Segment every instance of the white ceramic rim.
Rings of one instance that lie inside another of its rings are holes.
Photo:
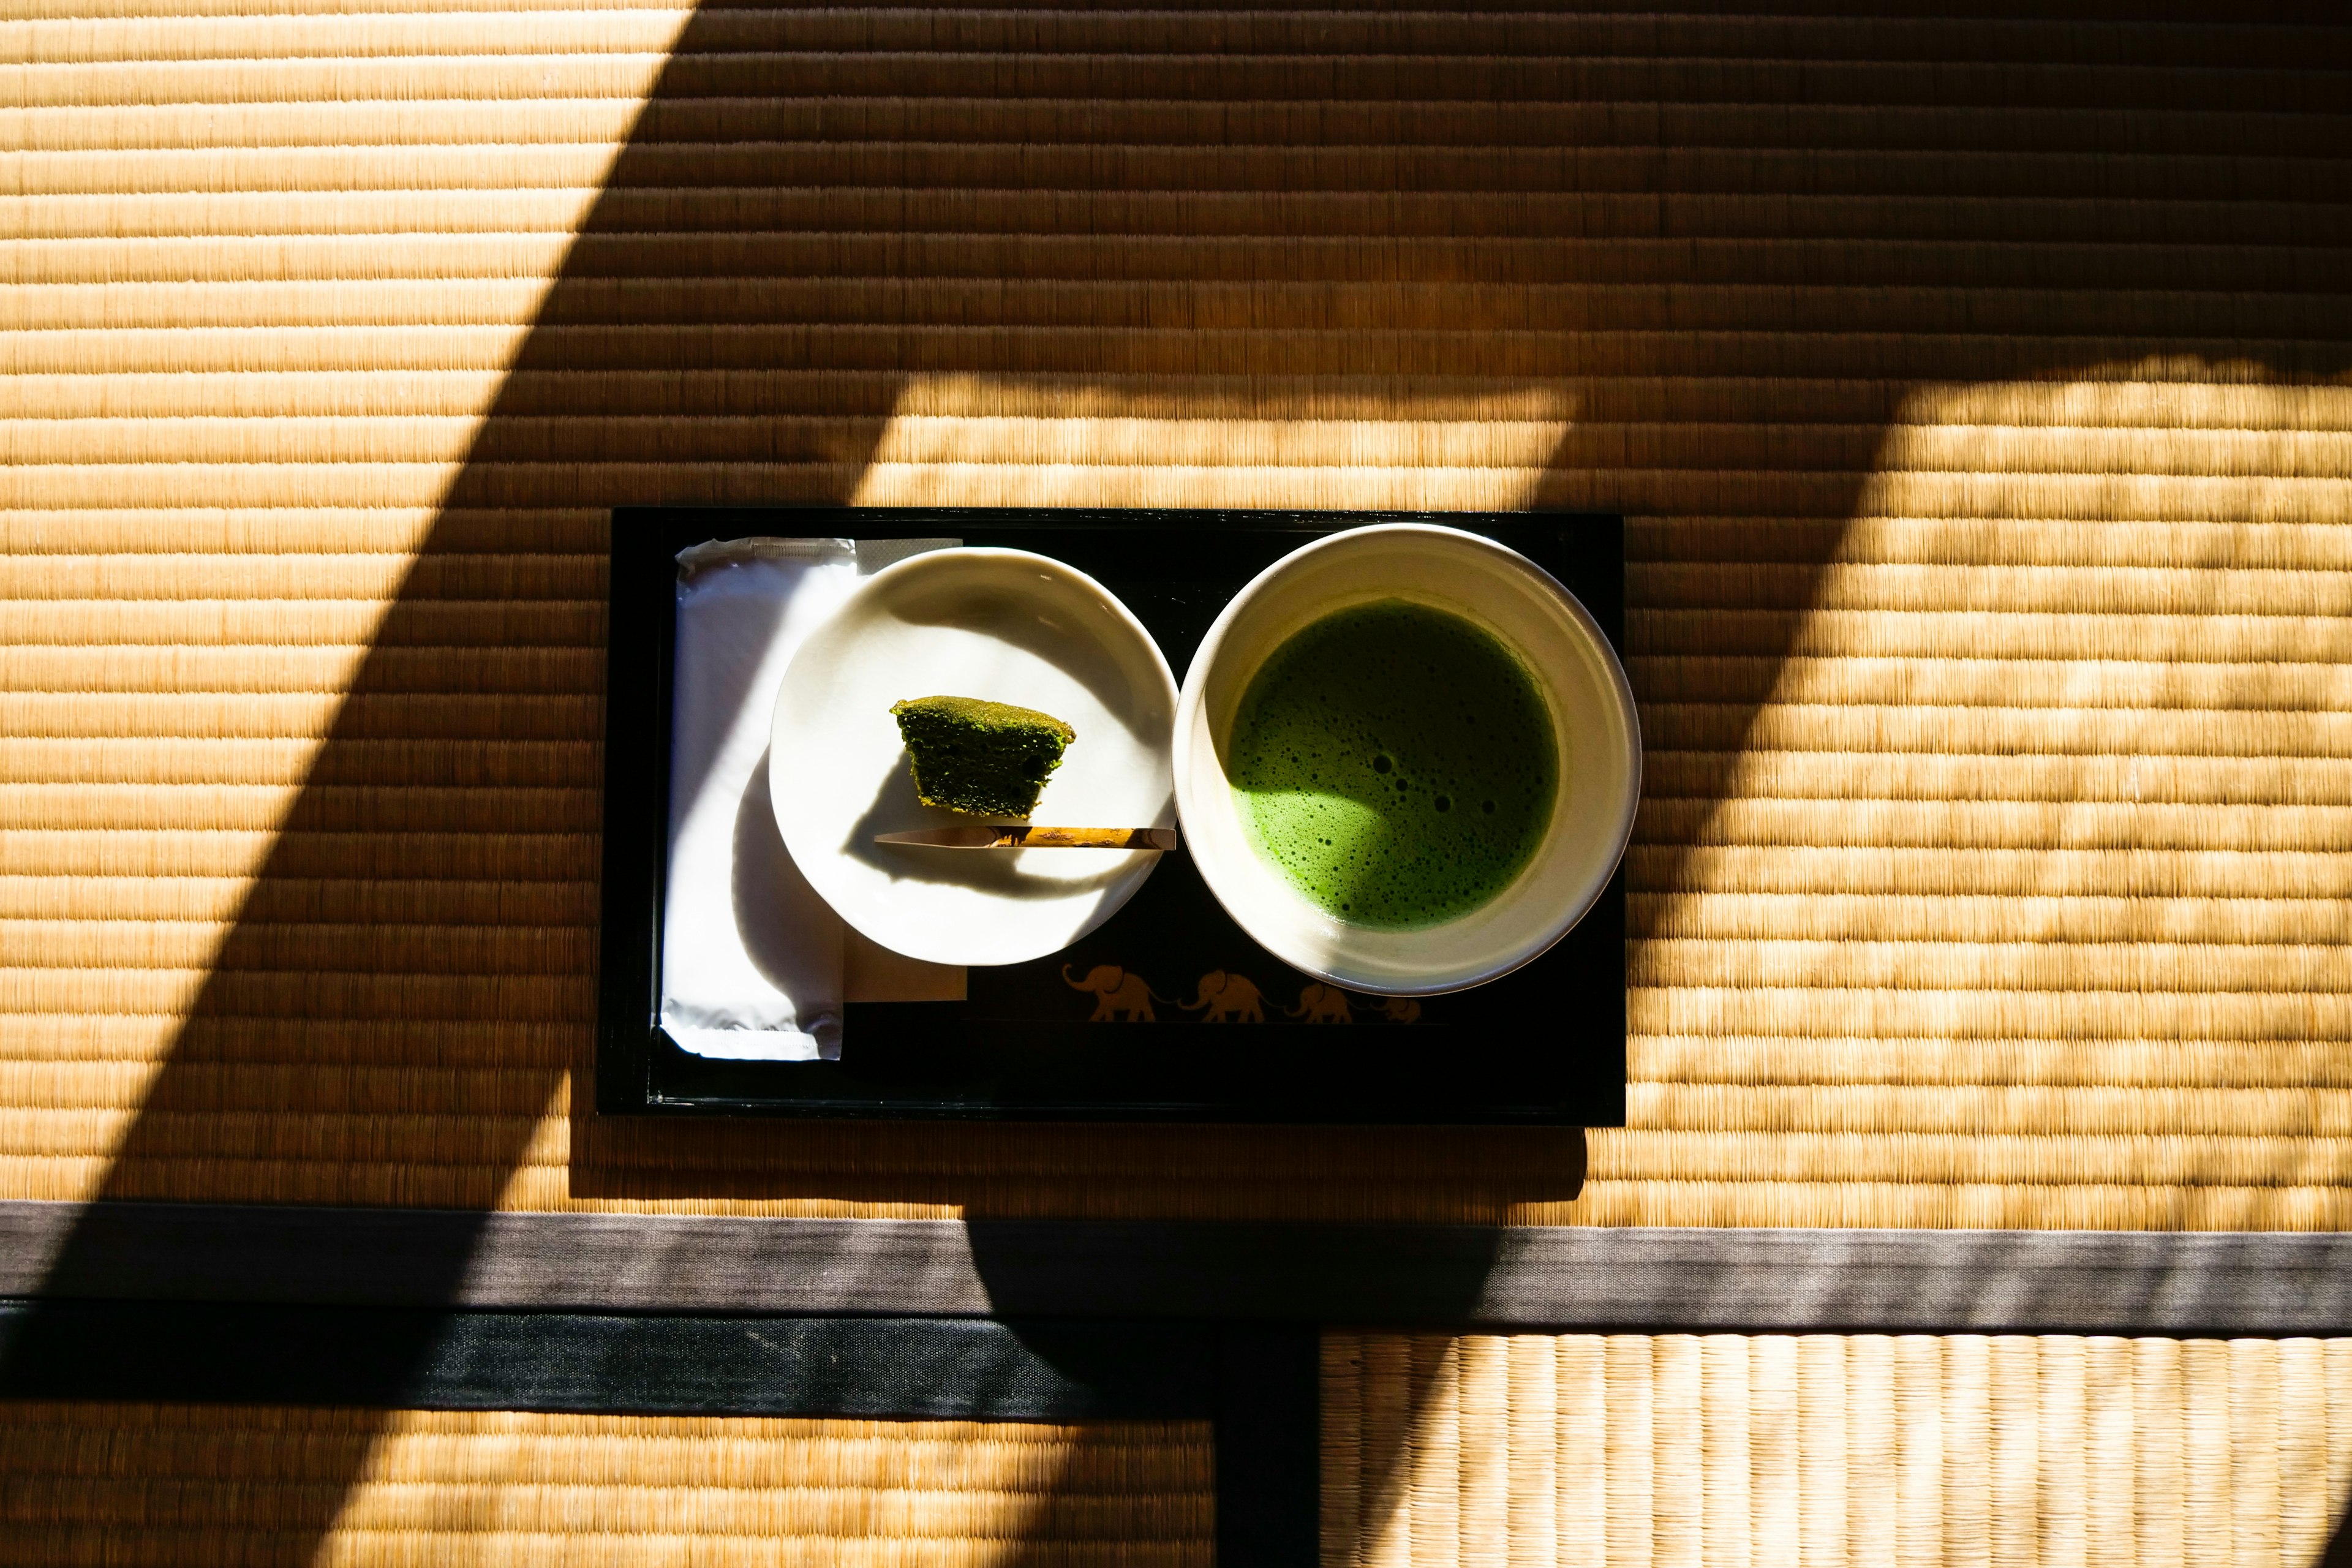
[[[1640,803],[1643,759],[1637,706],[1620,658],[1595,619],[1571,591],[1528,557],[1483,535],[1431,522],[1377,523],[1328,535],[1290,552],[1258,574],[1224,607],[1192,658],[1175,710],[1171,766],[1177,813],[1190,851],[1198,840],[1193,827],[1211,810],[1232,812],[1229,784],[1219,793],[1229,797],[1212,803],[1195,787],[1196,775],[1225,780],[1221,764],[1195,770],[1191,762],[1196,737],[1205,736],[1204,705],[1209,674],[1231,628],[1280,579],[1321,553],[1380,534],[1410,534],[1443,540],[1483,552],[1557,600],[1559,607],[1596,654],[1626,735],[1622,807],[1608,853],[1555,918],[1498,960],[1426,982],[1400,984],[1337,966],[1253,921],[1236,889],[1221,885],[1221,873],[1211,858],[1193,856],[1202,880],[1236,924],[1286,964],[1344,989],[1374,995],[1426,996],[1465,990],[1496,980],[1541,956],[1575,928],[1604,891],[1628,847]],[[1397,596],[1413,599],[1410,589]]]

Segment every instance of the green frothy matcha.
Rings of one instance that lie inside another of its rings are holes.
[[[1256,847],[1310,900],[1348,922],[1382,929],[1416,929],[1446,921],[1493,898],[1522,870],[1549,826],[1558,779],[1555,733],[1543,699],[1520,662],[1493,637],[1459,616],[1398,599],[1341,610],[1301,630],[1279,647],[1250,681],[1236,712],[1227,768]]]

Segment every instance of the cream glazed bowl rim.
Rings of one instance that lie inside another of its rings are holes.
[[[1622,664],[1598,622],[1568,588],[1529,558],[1478,533],[1430,522],[1391,522],[1343,531],[1309,542],[1263,570],[1225,605],[1192,658],[1177,699],[1171,762],[1176,808],[1188,852],[1213,895],[1243,930],[1286,965],[1340,988],[1375,995],[1431,996],[1484,984],[1534,961],[1574,928],[1603,893],[1629,843],[1641,793],[1643,754],[1635,700]],[[1268,656],[1303,627],[1355,605],[1396,598],[1454,613],[1496,637],[1525,666],[1550,714],[1559,765],[1551,820],[1527,867],[1494,899],[1450,921],[1413,931],[1376,930],[1339,921],[1296,891],[1254,847],[1223,761],[1240,697]]]

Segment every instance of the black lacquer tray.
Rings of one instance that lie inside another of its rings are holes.
[[[1324,988],[1270,957],[1224,915],[1183,853],[1171,854],[1124,910],[1071,948],[1044,962],[971,970],[965,1002],[848,1004],[840,1061],[777,1063],[708,1059],[681,1051],[656,1024],[666,828],[677,552],[705,540],[751,537],[940,538],[1035,551],[1076,565],[1116,592],[1157,638],[1180,680],[1200,639],[1229,598],[1260,570],[1313,536],[1376,521],[1426,521],[1483,533],[1522,552],[1562,580],[1622,650],[1622,520],[1586,514],[886,509],[642,508],[615,510],[612,562],[597,1107],[604,1114],[761,1114],[821,1117],[1425,1124],[1622,1125],[1625,1110],[1624,899],[1622,870],[1580,924],[1543,957],[1499,982],[1454,995],[1395,1002]]]

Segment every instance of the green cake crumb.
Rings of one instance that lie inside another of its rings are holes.
[[[891,709],[910,757],[917,792],[923,803],[971,815],[1026,819],[1076,731],[1065,721],[1032,709],[972,698],[931,696],[898,702]]]

